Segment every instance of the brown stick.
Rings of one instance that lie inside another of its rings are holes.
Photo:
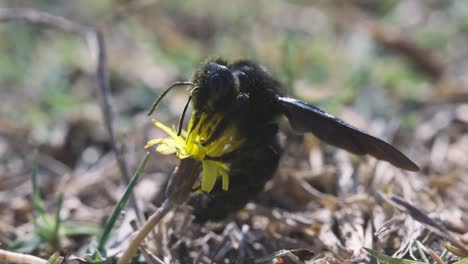
[[[47,260],[37,257],[30,255],[19,253],[12,252],[0,249],[0,262],[12,262],[17,263],[38,264],[43,264],[47,263]]]
[[[22,20],[28,23],[46,27],[53,28],[67,32],[73,33],[84,34],[92,29],[77,22],[69,20],[63,17],[53,15],[43,12],[32,9],[20,8],[2,8],[0,11],[0,22],[6,22],[16,20]]]
[[[106,49],[105,42],[102,31],[99,29],[95,31],[98,52],[97,61],[97,72],[96,72],[98,79],[100,99],[103,116],[111,144],[112,149],[115,155],[122,178],[127,186],[130,181],[130,176],[129,176],[126,162],[120,150],[118,149],[113,126],[113,119],[109,101],[110,85],[108,70]],[[143,220],[142,216],[135,198],[134,192],[131,192],[130,202],[140,222]]]
[[[159,209],[152,215],[150,217],[147,221],[141,228],[141,229],[134,234],[133,238],[131,238],[129,245],[122,256],[116,264],[125,264],[129,263],[131,259],[136,253],[140,245],[146,237],[166,214],[170,211],[173,206],[168,200],[165,200]]]
[[[182,204],[188,199],[191,192],[192,192],[192,188],[200,173],[201,167],[201,163],[197,160],[191,158],[181,159],[181,162],[176,171],[172,176],[166,189],[166,199],[158,210],[154,213],[134,236],[130,239],[130,243],[123,255],[119,260],[118,264],[127,264],[135,254],[138,248],[148,234],[159,222],[169,210]]]

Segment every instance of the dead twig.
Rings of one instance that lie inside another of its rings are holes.
[[[184,203],[188,199],[194,185],[200,173],[200,162],[192,158],[181,159],[181,162],[176,171],[171,178],[166,190],[166,199],[161,206],[143,225],[130,239],[130,242],[122,257],[119,259],[118,264],[124,264],[129,263],[130,259],[135,255],[140,245],[149,233],[170,210]]]
[[[21,20],[31,24],[57,29],[63,31],[72,33],[76,33],[84,35],[91,30],[91,28],[74,21],[72,21],[63,17],[49,14],[49,13],[38,11],[33,9],[21,8],[2,8],[0,11],[0,22],[4,22]]]
[[[420,209],[412,205],[401,197],[394,195],[389,200],[392,205],[393,205],[398,209],[407,213],[415,220],[423,224],[432,231],[443,238],[449,241],[454,245],[460,250],[468,254],[468,250],[464,244],[456,237],[451,234],[445,226],[439,223],[430,217],[424,212]]]
[[[312,186],[307,182],[303,179],[293,178],[293,180],[297,182],[304,191],[313,199],[317,200],[324,206],[328,208],[333,211],[335,211],[342,202],[337,197],[321,192]]]
[[[139,231],[138,231],[131,237],[129,245],[120,259],[119,258],[118,264],[128,264],[137,251],[140,245],[149,233],[156,225],[172,208],[172,205],[167,199],[161,206],[147,221],[141,228]]]
[[[113,126],[113,119],[109,101],[110,85],[108,70],[106,47],[102,30],[99,29],[95,31],[97,50],[97,75],[99,87],[100,101],[104,120],[111,144],[112,149],[115,155],[122,178],[127,186],[130,181],[130,177],[128,171],[126,162],[120,150],[118,149]],[[143,219],[134,194],[132,191],[130,199],[130,202],[139,220],[142,221]]]
[[[12,252],[0,249],[0,262],[10,262],[17,263],[38,264],[43,264],[47,263],[47,260],[37,257],[30,255],[19,253]]]

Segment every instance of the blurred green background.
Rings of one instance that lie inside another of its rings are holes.
[[[105,34],[109,55],[114,108],[120,128],[134,128],[132,115],[148,108],[154,98],[173,81],[190,79],[192,73],[207,57],[220,56],[232,61],[239,58],[250,58],[264,65],[287,86],[290,94],[322,106],[334,113],[343,105],[352,106],[364,115],[390,119],[426,100],[438,92],[436,85],[442,79],[462,79],[467,70],[468,2],[459,0],[403,1],[384,0],[380,1],[269,1],[217,1],[211,0],[189,1],[165,1],[150,3],[131,15],[112,23]],[[0,112],[3,117],[25,125],[33,125],[34,140],[40,142],[46,140],[48,132],[61,120],[85,113],[98,115],[92,56],[85,40],[70,34],[28,25],[22,22],[0,23],[0,89],[2,101]],[[65,17],[90,26],[96,26],[129,2],[121,0],[90,1],[52,1],[0,1],[0,6],[33,8]],[[381,42],[373,31],[373,26],[365,21],[370,21],[404,36],[404,40],[418,47],[441,63],[442,75],[426,72],[406,54]],[[417,117],[406,111],[403,126],[411,127]]]

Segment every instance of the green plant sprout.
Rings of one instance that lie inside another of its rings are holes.
[[[91,224],[68,222],[62,222],[60,215],[62,209],[63,199],[63,193],[58,194],[55,210],[55,214],[53,217],[47,214],[44,205],[44,203],[39,193],[37,181],[38,168],[37,159],[37,152],[34,152],[33,156],[32,173],[32,197],[33,209],[35,217],[31,220],[36,231],[32,235],[18,239],[12,244],[11,249],[18,252],[27,253],[34,251],[45,243],[50,246],[54,250],[59,250],[61,247],[61,242],[64,237],[87,235],[95,235],[99,232],[99,228],[95,225]]]
[[[106,253],[106,245],[110,237],[111,232],[114,228],[118,219],[122,212],[125,206],[129,199],[130,195],[139,179],[146,165],[147,161],[149,157],[149,153],[146,153],[143,159],[125,190],[124,194],[114,208],[102,231],[98,236],[98,243],[96,249],[90,248],[88,249],[88,253],[85,258],[88,261],[92,263],[100,263],[105,261],[108,257]]]
[[[62,263],[64,258],[59,255],[59,253],[55,253],[47,260],[46,264],[60,264]]]

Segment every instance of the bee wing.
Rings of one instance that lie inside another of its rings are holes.
[[[407,170],[414,171],[418,171],[419,167],[401,152],[391,145],[354,127],[340,119],[318,108],[296,99],[285,97],[278,97],[280,103],[282,107],[283,112],[287,117],[292,127],[296,130],[303,132],[310,132],[320,139],[330,144],[358,155],[363,155],[368,154],[378,159],[386,161],[397,167]]]

